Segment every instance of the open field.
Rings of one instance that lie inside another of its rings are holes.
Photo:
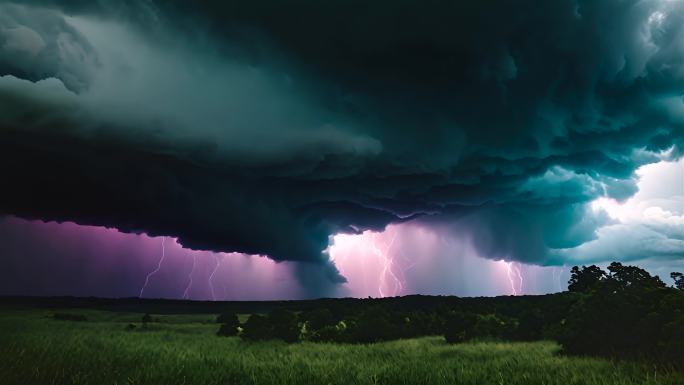
[[[0,385],[45,384],[377,384],[607,384],[684,384],[684,376],[680,373],[651,365],[628,362],[613,362],[602,359],[558,355],[559,346],[553,342],[516,343],[494,342],[474,342],[457,345],[447,345],[441,337],[429,337],[366,345],[331,344],[306,342],[290,345],[277,341],[253,343],[245,342],[236,337],[222,338],[214,335],[218,327],[213,321],[214,314],[176,315],[157,315],[161,322],[152,324],[146,330],[140,327],[141,314],[83,310],[72,311],[89,317],[87,322],[58,321],[51,318],[53,312],[48,310],[0,310]],[[127,325],[132,322],[138,323],[136,329],[127,331]]]

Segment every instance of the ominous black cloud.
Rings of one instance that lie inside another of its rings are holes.
[[[642,1],[321,1],[304,0],[231,2],[34,0],[0,3],[0,76],[0,129],[0,212],[26,217],[110,226],[125,231],[177,236],[186,247],[267,255],[277,260],[324,261],[330,234],[382,228],[388,224],[418,218],[426,222],[458,224],[455,231],[467,232],[483,256],[556,264],[553,250],[577,247],[596,238],[595,230],[608,220],[586,205],[601,195],[623,200],[636,192],[634,170],[667,150],[676,159],[684,145],[684,2]]]

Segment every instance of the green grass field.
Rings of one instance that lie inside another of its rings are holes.
[[[568,357],[557,354],[559,346],[547,341],[528,343],[478,342],[448,346],[441,337],[429,337],[368,345],[351,345],[304,343],[289,345],[280,342],[246,343],[235,337],[221,338],[214,335],[218,326],[213,323],[215,315],[178,315],[158,316],[162,322],[153,324],[147,329],[125,330],[130,322],[140,323],[141,314],[94,311],[73,311],[88,316],[88,322],[59,321],[51,319],[52,312],[41,310],[30,311],[0,310],[0,385],[60,384],[165,384],[346,384],[625,384],[684,384],[684,374],[651,365],[580,357]]]

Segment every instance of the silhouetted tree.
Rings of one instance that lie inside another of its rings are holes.
[[[615,261],[608,268],[610,274],[591,285],[591,289],[573,306],[558,338],[566,352],[615,356],[639,356],[643,355],[660,356],[665,354],[663,346],[668,340],[665,336],[666,325],[680,314],[678,302],[682,297],[679,292],[666,288],[665,284],[656,276],[651,276],[646,270],[633,266],[625,266]],[[674,352],[678,349],[675,343],[668,348]]]
[[[657,276],[652,276],[644,269],[634,266],[625,266],[618,262],[613,262],[607,267],[610,272],[607,282],[610,283],[609,289],[616,290],[636,289],[638,290],[662,288],[666,286],[662,280]]]
[[[571,277],[568,283],[568,290],[572,292],[585,292],[595,287],[608,277],[607,276],[606,272],[601,269],[598,266],[593,265],[589,266],[582,266],[581,270],[577,265],[571,268]]]
[[[305,322],[308,331],[316,331],[328,326],[334,326],[336,322],[331,311],[326,308],[318,308],[311,311],[301,314],[300,318]]]
[[[256,341],[261,340],[266,340],[272,338],[270,326],[267,318],[261,315],[257,314],[252,314],[244,325],[243,330],[241,337],[246,340]]]
[[[240,324],[239,320],[236,314],[232,313],[223,313],[217,317],[217,321],[222,323],[217,333],[218,336],[235,336],[238,332],[238,328]]]
[[[346,334],[347,338],[349,342],[364,343],[371,343],[401,338],[408,336],[407,328],[411,322],[407,317],[397,312],[391,312],[381,306],[372,306],[360,312],[352,321],[351,319]]]
[[[673,279],[675,283],[675,287],[680,290],[684,290],[684,274],[683,274],[679,272],[672,272],[670,275],[672,279]]]
[[[239,326],[239,321],[238,317],[235,313],[231,312],[225,312],[216,317],[216,323],[236,325],[235,326],[235,327]]]
[[[282,309],[278,309],[273,311],[269,314],[268,319],[272,333],[272,337],[282,340],[289,343],[293,343],[298,341],[300,333],[300,328],[298,322],[297,316],[295,313]]]

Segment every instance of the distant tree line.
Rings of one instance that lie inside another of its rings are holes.
[[[382,300],[360,301],[326,301],[325,305],[296,312],[281,308],[262,314],[251,314],[245,323],[240,323],[236,314],[229,312],[220,315],[217,320],[221,325],[217,334],[223,336],[238,336],[247,341],[255,341],[277,339],[290,343],[301,341],[348,343],[368,343],[430,335],[443,335],[448,343],[458,343],[476,339],[489,339],[519,341],[550,339],[558,341],[566,353],[628,357],[645,356],[675,362],[684,355],[684,279],[680,273],[671,273],[676,287],[668,287],[658,278],[635,266],[625,266],[617,262],[610,265],[607,272],[596,266],[572,267],[567,293],[539,296],[455,299],[449,303],[449,297],[439,300],[417,296],[405,297],[400,301]]]

